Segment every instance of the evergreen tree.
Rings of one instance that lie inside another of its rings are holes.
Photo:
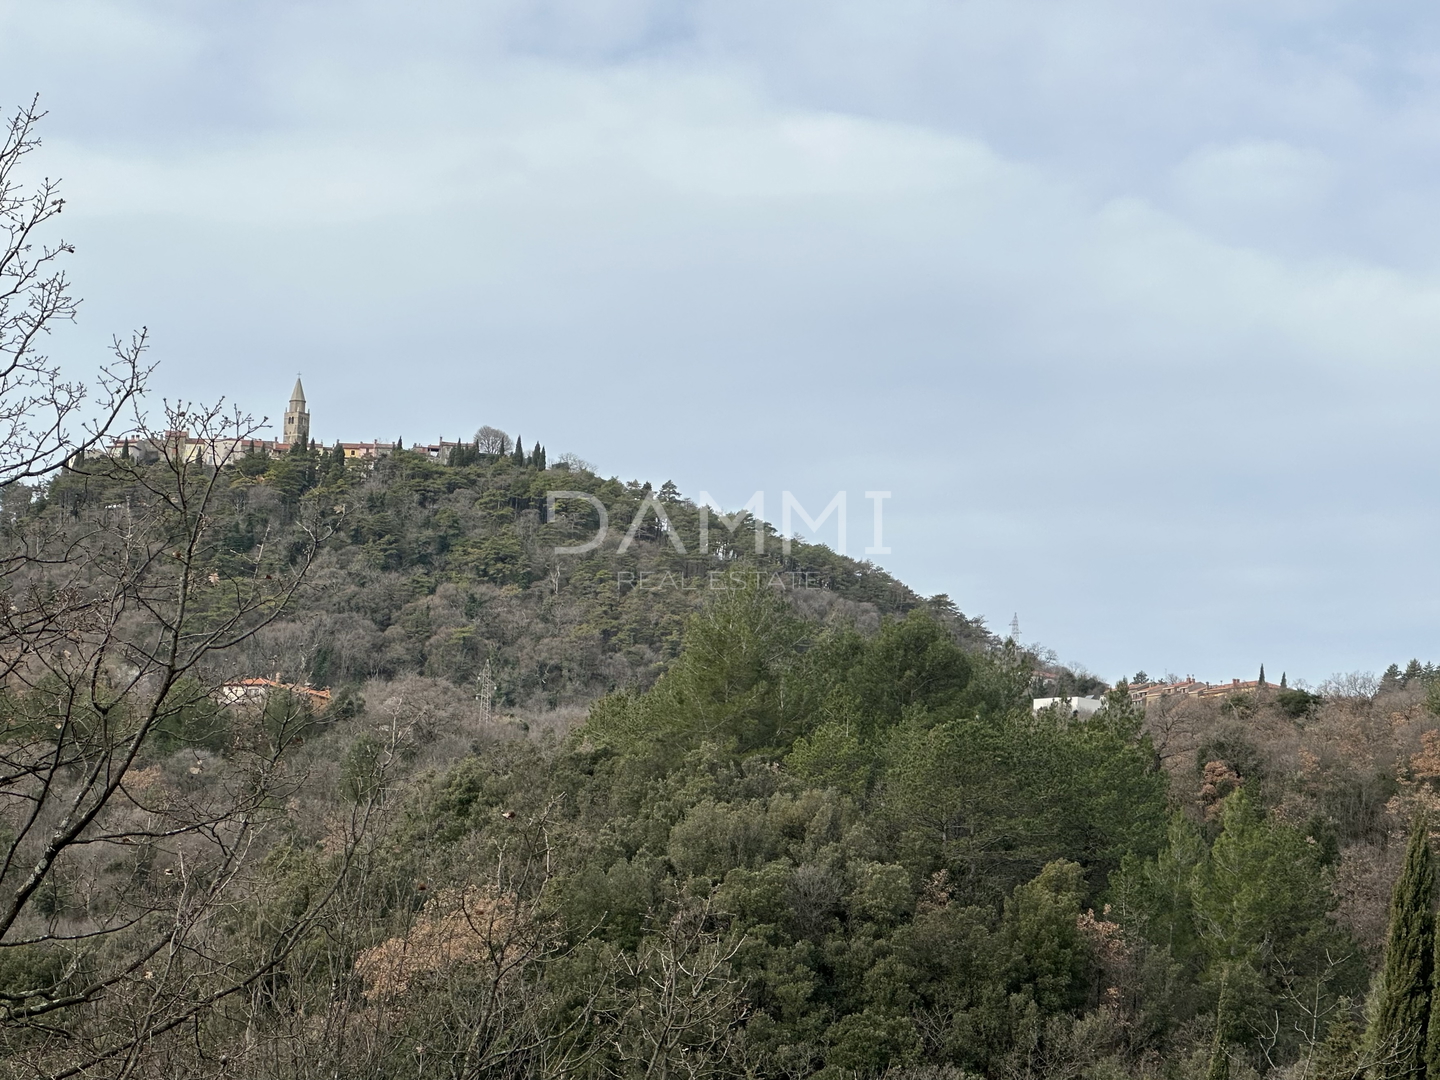
[[[512,458],[513,463],[518,466],[524,466],[526,463],[526,458],[523,447],[523,440],[517,435],[514,452]]]
[[[1356,1080],[1361,1074],[1361,1051],[1364,1039],[1364,1031],[1353,1015],[1353,1010],[1348,999],[1342,998],[1338,1005],[1338,1014],[1328,1026],[1324,1040],[1314,1051],[1310,1059],[1310,1074],[1313,1080]]]
[[[1413,823],[1404,863],[1392,894],[1388,935],[1378,1000],[1367,1035],[1368,1051],[1376,1061],[1375,1080],[1420,1080],[1426,1075],[1427,1035],[1431,1010],[1431,987],[1435,953],[1433,904],[1434,874],[1428,836],[1428,824],[1422,812]]]
[[[1288,684],[1287,683],[1287,677],[1286,672],[1282,671],[1282,676],[1279,685],[1279,689],[1286,689]]]
[[[1258,684],[1262,687],[1266,684],[1265,671],[1263,662],[1260,667],[1258,678]]]
[[[1206,1073],[1206,1080],[1229,1080],[1229,1057],[1225,1044],[1225,1033],[1229,1018],[1229,974],[1228,969],[1222,972],[1216,1011],[1215,1027],[1208,1066]]]
[[[1440,992],[1432,985],[1432,989],[1427,1031],[1425,1061],[1426,1066],[1424,1075],[1432,1080],[1440,1080],[1440,1015],[1437,1015],[1437,1007],[1440,1007]],[[1432,984],[1435,980],[1436,963],[1432,959],[1431,976]],[[1440,959],[1440,942],[1436,944],[1437,954],[1436,959]]]
[[[346,467],[344,448],[338,440],[325,459],[323,469],[326,482],[340,479],[344,475]]]
[[[1407,666],[1402,677],[1404,683],[1408,685],[1411,681],[1420,681],[1423,677],[1423,669],[1418,659],[1412,659]]]
[[[536,468],[543,471],[548,468],[546,451],[544,447],[537,444],[536,457]]]

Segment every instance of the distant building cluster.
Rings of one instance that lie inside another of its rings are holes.
[[[1229,683],[1212,684],[1198,681],[1191,676],[1181,681],[1133,683],[1129,686],[1130,699],[1134,702],[1144,704],[1164,698],[1175,697],[1190,697],[1201,698],[1220,697],[1236,693],[1251,692],[1262,689],[1276,688],[1274,684],[1262,679],[1247,681],[1234,679]]]
[[[311,442],[310,416],[301,380],[298,376],[282,420],[282,439],[201,439],[186,431],[171,431],[158,436],[121,438],[112,441],[111,456],[132,458],[140,464],[153,464],[165,456],[215,465],[229,462],[248,453],[284,454],[297,444],[309,446]],[[347,460],[372,462],[395,451],[402,443],[376,440],[368,442],[337,442]],[[432,444],[413,444],[409,450],[438,461],[445,461],[452,450],[462,443],[442,440]]]
[[[1185,679],[1171,682],[1159,681],[1132,682],[1127,689],[1132,702],[1143,706],[1158,700],[1172,698],[1214,698],[1266,689],[1280,689],[1284,687],[1264,680],[1263,671],[1260,679],[1249,681],[1233,679],[1228,683],[1215,683],[1201,682],[1188,675]],[[1084,719],[1099,711],[1104,703],[1100,697],[1048,697],[1032,699],[1032,710],[1038,712],[1052,706],[1068,707],[1073,717]]]

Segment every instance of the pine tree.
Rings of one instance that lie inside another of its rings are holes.
[[[1375,1080],[1420,1080],[1426,1075],[1427,1035],[1431,1010],[1431,986],[1435,955],[1433,901],[1434,877],[1426,817],[1420,813],[1413,822],[1404,863],[1392,893],[1389,927],[1379,1000],[1367,1036],[1368,1051],[1376,1061]]]

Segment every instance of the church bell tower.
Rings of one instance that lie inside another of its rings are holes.
[[[298,376],[283,421],[284,441],[292,446],[303,440],[308,443],[310,432],[310,418],[301,381]]]

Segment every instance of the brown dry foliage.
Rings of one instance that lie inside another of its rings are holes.
[[[1390,841],[1404,837],[1406,824],[1421,807],[1440,822],[1440,720],[1425,708],[1425,689],[1419,685],[1349,693],[1338,685],[1327,687],[1324,702],[1298,718],[1286,714],[1273,694],[1261,693],[1244,700],[1195,699],[1152,705],[1145,721],[1176,795],[1194,793],[1180,807],[1195,820],[1212,820],[1222,798],[1241,783],[1271,808],[1277,817],[1299,826],[1316,818],[1327,821],[1341,844],[1333,887],[1339,902],[1333,917],[1353,934],[1372,962],[1383,948],[1390,885],[1397,867],[1400,847]]]
[[[360,953],[353,968],[367,985],[364,995],[372,1003],[390,1000],[404,995],[416,977],[443,973],[461,965],[494,965],[502,968],[520,948],[516,938],[518,915],[516,908],[485,888],[444,889],[430,899],[413,925],[407,931]]]

